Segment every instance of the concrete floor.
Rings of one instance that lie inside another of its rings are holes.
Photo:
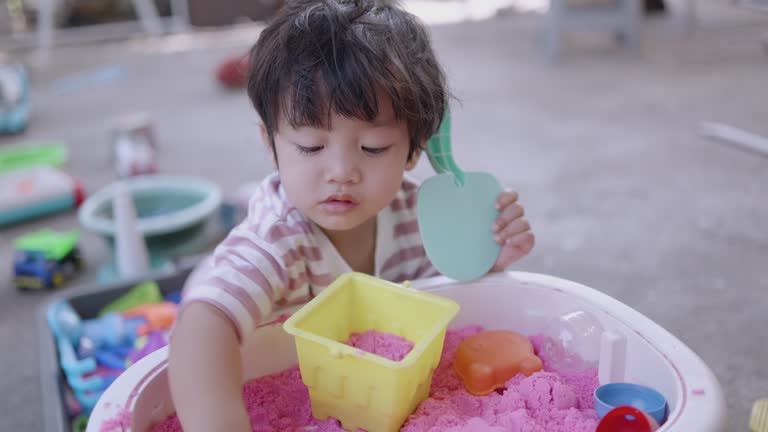
[[[552,68],[542,62],[536,17],[504,14],[486,21],[434,26],[434,42],[460,104],[454,107],[455,154],[463,168],[494,172],[505,184],[520,191],[538,238],[536,250],[513,268],[557,275],[592,286],[639,310],[684,341],[713,369],[725,390],[730,416],[729,431],[746,431],[750,405],[755,398],[768,396],[768,312],[766,260],[768,256],[768,158],[706,140],[696,134],[699,120],[718,120],[768,135],[768,57],[760,51],[759,38],[768,28],[767,18],[707,2],[702,5],[702,26],[692,38],[681,34],[672,20],[649,20],[643,50],[634,54],[622,52],[606,37],[577,35],[570,40],[564,64]],[[228,191],[268,173],[269,165],[257,133],[257,119],[243,93],[219,90],[211,78],[216,62],[250,44],[257,32],[252,27],[199,36],[61,48],[56,52],[50,69],[33,72],[34,117],[25,137],[0,139],[0,145],[23,139],[65,139],[71,148],[69,170],[93,192],[115,178],[109,159],[109,118],[136,109],[152,113],[161,147],[160,164],[162,172],[201,175],[216,181]],[[0,339],[4,345],[0,385],[5,401],[0,408],[0,431],[36,431],[42,428],[33,314],[48,296],[21,294],[11,287],[8,265],[0,269]],[[54,80],[104,65],[120,66],[126,75],[121,80],[68,93],[57,91]],[[12,238],[39,227],[68,228],[77,226],[74,212],[0,231],[0,261],[9,264]],[[88,283],[106,251],[98,238],[85,232],[83,243],[92,270],[77,282]],[[431,174],[428,164],[422,163],[416,172],[421,178]]]

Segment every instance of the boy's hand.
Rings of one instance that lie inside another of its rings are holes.
[[[524,217],[524,209],[518,202],[518,193],[511,191],[504,191],[497,197],[496,206],[499,211],[499,215],[492,227],[495,239],[502,247],[496,262],[490,272],[503,271],[510,265],[530,252],[534,246],[535,238],[529,223]]]

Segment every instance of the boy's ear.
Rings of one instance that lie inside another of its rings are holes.
[[[406,171],[410,171],[414,169],[417,165],[421,155],[423,152],[424,144],[425,146],[427,142],[423,143],[421,147],[417,148],[413,153],[410,159],[407,161],[406,166]]]
[[[262,140],[271,159],[274,167],[277,168],[277,162],[275,156],[275,151],[272,146],[272,143],[266,128],[263,122],[260,126],[260,131]]]

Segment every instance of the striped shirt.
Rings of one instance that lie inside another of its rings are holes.
[[[212,305],[223,312],[233,323],[241,341],[271,314],[275,308],[305,303],[341,275],[352,270],[320,228],[308,219],[288,201],[276,172],[265,179],[250,200],[247,216],[216,249],[209,259],[200,264],[188,281],[184,291],[184,305],[199,301]],[[434,276],[438,274],[426,256],[418,227],[416,211],[417,184],[405,178],[392,203],[377,215],[375,262],[375,276],[395,282]]]

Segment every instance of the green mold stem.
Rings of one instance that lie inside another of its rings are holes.
[[[428,140],[427,147],[427,154],[430,162],[433,168],[438,174],[447,173],[453,174],[459,187],[464,185],[464,172],[459,168],[454,159],[451,146],[450,137],[451,121],[450,112],[446,110],[443,120],[437,132]]]

